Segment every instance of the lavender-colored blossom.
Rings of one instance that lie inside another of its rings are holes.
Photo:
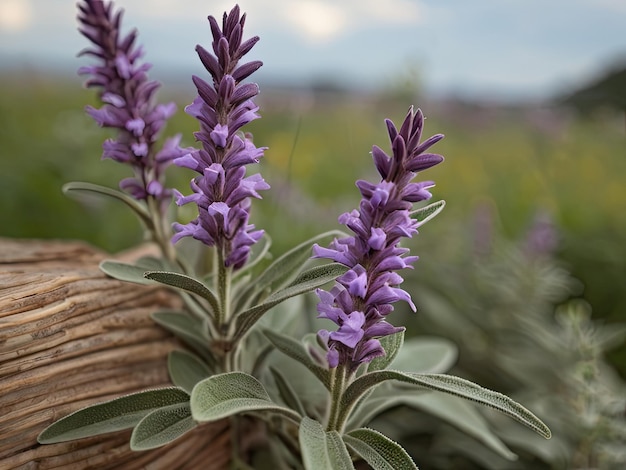
[[[360,365],[385,354],[379,338],[401,331],[403,327],[394,327],[386,321],[386,316],[393,311],[393,303],[403,300],[415,311],[415,307],[409,294],[399,287],[403,280],[395,271],[411,267],[418,257],[408,255],[408,249],[398,246],[401,239],[416,234],[419,223],[410,217],[413,203],[429,199],[431,195],[428,189],[435,185],[430,181],[415,183],[410,181],[419,173],[443,161],[443,156],[426,152],[430,147],[443,138],[440,133],[420,143],[424,120],[422,112],[411,107],[399,131],[390,120],[386,121],[392,149],[392,156],[387,155],[381,148],[374,146],[372,152],[374,162],[382,180],[376,184],[365,181],[356,182],[362,196],[359,209],[339,216],[339,221],[353,232],[353,236],[334,240],[329,249],[314,245],[313,256],[319,258],[329,258],[350,268],[329,292],[318,288],[318,317],[332,320],[339,328],[335,331],[321,330],[318,334],[328,347],[327,359],[330,367],[345,365],[351,373]]]
[[[92,42],[93,47],[82,51],[79,55],[89,55],[97,58],[97,64],[79,68],[79,74],[91,76],[84,85],[99,88],[99,97],[103,104],[100,108],[87,107],[86,111],[100,126],[118,129],[117,137],[104,141],[102,157],[131,165],[135,177],[123,179],[119,186],[139,201],[152,197],[158,200],[163,211],[173,192],[164,187],[164,170],[173,160],[188,152],[179,147],[180,135],[167,139],[159,151],[156,144],[160,133],[166,122],[177,111],[174,103],[158,104],[155,99],[155,93],[161,85],[148,79],[147,72],[152,65],[139,61],[143,55],[143,48],[135,46],[137,31],[132,31],[124,37],[121,33],[122,10],[114,12],[113,3],[96,0],[84,0],[79,5],[79,31]]]
[[[221,30],[214,16],[208,18],[213,36],[212,53],[197,45],[196,50],[203,64],[212,77],[212,83],[208,83],[196,76],[192,77],[198,92],[196,99],[186,108],[186,112],[200,121],[200,130],[194,134],[203,147],[176,159],[174,164],[189,168],[200,174],[191,181],[192,195],[187,196],[177,193],[177,204],[181,205],[193,202],[198,206],[199,217],[186,225],[174,224],[174,242],[185,236],[191,236],[210,246],[216,246],[223,253],[225,266],[237,269],[243,266],[247,260],[251,246],[262,237],[263,232],[249,223],[250,198],[260,198],[258,191],[270,188],[259,174],[246,177],[246,165],[258,162],[266,148],[256,148],[250,134],[239,132],[243,126],[260,117],[257,113],[258,108],[251,99],[259,93],[258,84],[241,82],[263,65],[259,60],[239,64],[240,59],[257,43],[258,37],[242,41],[245,14],[240,16],[239,6],[235,6],[228,14],[224,14]]]

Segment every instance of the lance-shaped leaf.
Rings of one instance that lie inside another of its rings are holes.
[[[100,263],[100,270],[112,278],[128,282],[131,282],[139,284],[154,284],[154,281],[145,278],[144,275],[149,269],[136,265],[119,262],[111,260],[105,260]]]
[[[62,442],[132,428],[145,416],[154,410],[163,407],[188,402],[190,397],[186,392],[178,388],[171,387],[144,391],[128,395],[81,409],[57,421],[45,429],[38,437],[38,442],[42,444],[49,444]]]
[[[417,467],[406,451],[398,444],[377,431],[366,428],[360,428],[343,435],[343,441],[358,454],[375,470],[409,470],[413,469],[417,470]]]
[[[288,356],[304,365],[308,369],[323,383],[326,388],[330,390],[330,374],[328,369],[320,366],[314,362],[307,352],[302,343],[288,336],[269,330],[264,330],[263,332],[274,346],[280,351]]]
[[[157,323],[178,337],[197,352],[210,366],[214,366],[214,359],[209,352],[210,339],[206,333],[206,329],[201,320],[185,312],[179,311],[159,311],[151,314],[151,318]]]
[[[493,408],[513,418],[546,438],[551,438],[551,433],[548,427],[530,411],[510,398],[500,393],[482,387],[470,381],[459,377],[443,374],[424,374],[406,373],[389,370],[368,373],[360,377],[350,384],[343,395],[341,403],[343,419],[349,413],[354,403],[371,388],[388,380],[395,380],[428,389],[447,393],[471,400]]]
[[[419,222],[420,225],[423,225],[427,222],[431,220],[435,217],[442,211],[445,206],[445,200],[441,200],[430,204],[426,206],[415,210],[410,213],[411,218],[412,218]]]
[[[207,300],[214,312],[219,311],[219,304],[213,292],[202,282],[189,276],[180,273],[164,271],[148,271],[143,275],[147,278],[169,286],[175,287],[200,296]]]
[[[236,329],[235,340],[241,339],[247,332],[268,310],[289,298],[308,292],[329,282],[334,280],[347,271],[347,267],[338,263],[331,263],[315,267],[303,272],[287,287],[276,292],[271,295],[261,304],[247,310],[238,315],[236,321]]]
[[[308,417],[304,417],[300,423],[299,434],[299,438],[304,466],[306,470],[316,470],[320,469],[335,470],[354,470],[351,458],[344,443],[339,434],[335,431],[326,432],[320,423]]]
[[[139,451],[147,450],[163,446],[177,439],[197,426],[197,423],[193,420],[189,403],[185,402],[180,404],[172,405],[154,410],[143,418],[133,430],[130,441],[130,446],[132,450]]]
[[[188,352],[180,350],[173,350],[168,355],[168,369],[170,377],[173,383],[190,394],[193,388],[197,383],[211,375],[211,371],[208,365],[196,356]]]
[[[191,395],[191,407],[193,418],[201,422],[213,421],[236,414],[260,411],[267,411],[283,415],[297,422],[301,419],[299,414],[289,409],[278,405],[272,402],[263,385],[251,375],[240,372],[230,372],[212,376],[198,383],[194,388]]]
[[[152,221],[149,213],[146,207],[125,193],[114,189],[86,182],[71,182],[66,184],[62,187],[62,191],[68,195],[80,199],[80,194],[92,194],[109,197],[120,201],[127,205],[131,209],[132,209],[147,227],[152,226]]]
[[[250,284],[249,291],[258,293],[262,292],[268,288],[275,290],[284,286],[289,282],[300,272],[306,261],[310,259],[313,244],[330,237],[345,235],[339,231],[332,231],[320,234],[300,244],[283,254],[267,267],[258,277],[255,282]],[[249,293],[243,293],[245,297]]]
[[[270,367],[270,371],[273,377],[280,396],[286,405],[303,416],[307,414],[300,399],[287,379],[274,367]]]

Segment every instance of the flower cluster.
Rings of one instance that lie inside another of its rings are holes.
[[[167,139],[159,151],[156,146],[159,135],[166,122],[176,111],[175,103],[157,104],[154,96],[160,86],[159,82],[148,80],[147,72],[152,65],[139,61],[143,55],[142,47],[135,47],[136,30],[123,37],[120,30],[122,11],[114,12],[112,3],[106,3],[100,0],[84,0],[79,6],[79,31],[92,42],[94,47],[82,51],[79,55],[90,55],[98,59],[99,64],[79,68],[79,74],[91,75],[84,85],[100,88],[99,96],[103,104],[99,109],[88,106],[87,111],[101,126],[118,129],[117,138],[105,140],[102,157],[131,165],[135,176],[121,181],[119,186],[138,200],[145,200],[151,197],[158,200],[162,213],[169,202],[173,191],[164,188],[164,169],[175,159],[188,152],[179,147],[180,135]]]
[[[243,266],[247,260],[251,246],[262,237],[263,232],[249,223],[250,197],[261,198],[257,191],[270,189],[259,173],[245,178],[247,164],[258,163],[265,149],[254,147],[250,133],[242,134],[239,130],[245,125],[260,117],[257,113],[258,108],[251,99],[259,93],[258,85],[254,83],[245,84],[241,83],[263,64],[259,61],[253,61],[239,65],[239,61],[259,40],[256,36],[242,42],[245,14],[240,16],[239,6],[235,6],[228,14],[224,14],[221,30],[214,16],[208,17],[213,37],[212,47],[214,55],[198,45],[196,50],[203,64],[212,77],[212,85],[196,76],[192,78],[199,94],[192,104],[186,107],[186,112],[199,120],[201,128],[194,135],[203,147],[174,160],[176,165],[189,168],[200,174],[191,181],[192,195],[186,197],[177,192],[177,205],[193,202],[198,206],[198,217],[186,225],[174,224],[174,242],[185,236],[191,236],[210,246],[216,246],[223,257],[225,266],[237,269]]]
[[[401,238],[416,235],[419,222],[411,218],[412,203],[429,199],[431,195],[428,189],[435,185],[431,181],[411,183],[417,172],[427,169],[443,161],[443,156],[424,152],[444,137],[440,133],[420,143],[424,120],[422,112],[411,107],[399,131],[390,120],[386,121],[392,148],[392,158],[376,145],[372,149],[373,160],[382,179],[377,185],[360,179],[357,184],[362,196],[360,209],[341,215],[339,221],[350,229],[355,235],[334,241],[329,249],[314,245],[314,257],[331,259],[350,268],[338,281],[330,292],[318,289],[317,293],[320,300],[318,307],[319,317],[332,320],[339,328],[335,331],[321,330],[318,334],[328,347],[327,359],[331,368],[344,364],[351,373],[361,364],[385,354],[378,338],[403,330],[388,323],[385,318],[393,309],[393,303],[403,299],[416,311],[410,295],[399,287],[403,280],[395,271],[412,266],[417,256],[406,256],[409,250],[398,246]]]

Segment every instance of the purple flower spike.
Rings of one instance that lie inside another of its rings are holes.
[[[200,131],[195,133],[196,140],[201,143],[202,148],[181,156],[174,161],[179,166],[189,168],[200,174],[191,181],[191,187],[195,194],[191,196],[177,195],[177,204],[181,205],[193,202],[198,205],[199,216],[187,225],[174,224],[174,241],[186,236],[191,236],[210,246],[215,246],[222,252],[225,266],[238,269],[245,265],[252,245],[262,237],[263,232],[249,223],[250,198],[260,198],[258,191],[269,189],[268,185],[259,174],[246,177],[246,165],[258,162],[266,148],[256,148],[250,134],[239,132],[242,127],[261,116],[257,115],[258,108],[252,99],[260,92],[256,83],[240,83],[263,64],[257,60],[239,65],[239,61],[258,40],[258,36],[242,42],[245,14],[240,16],[239,6],[235,6],[228,14],[224,14],[221,29],[214,17],[208,18],[213,38],[212,53],[199,45],[195,48],[201,61],[211,76],[211,84],[194,75],[193,80],[199,93],[194,102],[186,107],[186,112],[200,121]]]
[[[376,184],[364,181],[356,182],[362,196],[359,209],[341,215],[338,220],[353,232],[354,236],[334,240],[329,248],[313,246],[313,257],[328,258],[347,266],[349,270],[339,278],[330,292],[318,289],[318,317],[332,320],[339,328],[334,332],[322,330],[317,334],[328,346],[327,360],[330,367],[344,366],[353,373],[359,366],[385,354],[379,338],[403,331],[403,327],[394,327],[386,321],[386,316],[393,311],[393,303],[403,300],[415,311],[415,307],[409,294],[398,286],[404,281],[395,271],[411,267],[418,257],[407,255],[409,250],[398,246],[401,239],[416,234],[419,223],[409,217],[413,203],[429,199],[432,195],[427,189],[435,185],[431,182],[411,183],[417,172],[427,169],[443,161],[443,156],[424,152],[444,137],[438,134],[420,143],[424,119],[421,111],[410,109],[399,131],[390,120],[386,121],[392,149],[392,157],[375,145],[372,151],[374,163],[383,180]]]
[[[120,30],[123,11],[113,12],[113,3],[99,0],[83,0],[79,5],[79,31],[93,43],[92,48],[83,50],[79,55],[89,55],[97,59],[98,65],[79,68],[79,74],[90,76],[84,85],[98,88],[102,104],[100,108],[86,107],[87,112],[100,126],[113,128],[118,130],[116,138],[104,141],[102,157],[131,165],[135,177],[123,179],[119,187],[140,201],[153,196],[157,201],[162,213],[171,199],[172,190],[164,188],[164,170],[172,161],[188,152],[178,146],[180,136],[168,139],[160,152],[156,147],[159,134],[166,122],[177,110],[173,103],[157,104],[154,96],[160,85],[148,79],[147,72],[152,65],[139,61],[143,55],[141,47],[135,47],[136,30],[123,37]]]

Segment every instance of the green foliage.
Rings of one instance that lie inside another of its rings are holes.
[[[197,426],[197,423],[193,420],[189,402],[158,408],[147,415],[134,427],[130,442],[131,449],[138,451],[147,450],[160,447],[169,443],[177,439]]]
[[[42,444],[49,444],[67,441],[132,428],[153,411],[173,405],[180,405],[189,401],[189,395],[179,388],[164,388],[162,389],[148,390],[125,396],[81,409],[55,422],[39,434],[38,442]]]
[[[201,422],[213,421],[237,414],[263,411],[279,414],[298,422],[300,418],[299,414],[287,408],[278,405],[273,402],[260,382],[249,374],[238,372],[231,372],[214,375],[198,383],[194,388],[191,395],[191,406],[192,414],[195,420]]]
[[[190,394],[197,383],[213,374],[211,368],[204,362],[194,355],[185,351],[179,350],[173,350],[168,355],[168,372],[173,383]]]
[[[356,429],[343,436],[343,439],[349,447],[353,449],[357,453],[375,470],[404,470],[417,469],[417,467],[410,457],[402,447],[382,434],[372,429],[363,428],[361,429]]]
[[[340,436],[336,431],[325,431],[320,423],[307,417],[304,417],[299,428],[299,440],[302,451],[302,458],[306,470],[315,470],[321,468],[332,470],[349,470],[354,469],[350,456],[347,449]]]

